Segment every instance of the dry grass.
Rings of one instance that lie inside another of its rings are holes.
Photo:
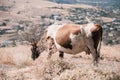
[[[93,67],[93,68],[88,65],[87,65],[83,67],[78,67],[72,70],[67,70],[60,75],[59,80],[119,80],[120,79],[120,75],[117,73],[115,72],[117,71],[111,70],[111,67],[107,67],[109,66],[102,68],[104,67],[100,68],[102,67],[100,66],[96,68]]]
[[[47,65],[45,65],[43,75],[44,78],[41,80],[120,80],[120,63],[119,59],[120,61],[119,55],[120,57],[119,51],[120,53],[120,45],[115,45],[117,46],[102,46],[101,52],[102,54],[102,58],[103,58],[100,62],[98,66],[98,67],[93,66],[91,63],[91,55],[87,56],[83,53],[76,55],[76,57],[75,57],[68,55],[65,54],[65,59],[63,60],[51,60],[47,62]],[[55,58],[57,57],[52,57]],[[55,56],[54,54],[53,56]]]
[[[0,48],[0,63],[3,64],[13,64],[17,66],[31,65],[32,63],[31,54],[30,47],[28,46],[18,46],[16,47],[12,47],[4,48]]]
[[[58,54],[53,54],[52,59],[48,60],[47,59],[47,52],[45,52],[41,53],[40,57],[35,61],[32,61],[31,56],[30,46],[21,46],[4,48],[0,48],[0,80],[120,80],[120,57],[119,59],[120,53],[119,55],[120,49],[120,45],[115,45],[117,46],[102,46],[101,53],[103,60],[100,60],[99,66],[97,67],[94,66],[93,67],[91,58],[92,59],[91,55],[88,55],[84,54],[84,52],[74,56],[72,55],[65,54],[65,58],[62,60],[58,58]]]
[[[31,70],[30,71],[32,70],[28,68],[32,65],[33,61],[31,58],[31,55],[30,46],[24,46],[20,45],[16,47],[14,47],[0,48],[0,80],[25,80],[25,78],[23,72],[27,72],[27,70]],[[27,68],[25,67],[30,66]]]
[[[115,45],[113,46],[102,46],[101,53],[102,57],[107,60],[109,61],[113,61],[120,62],[120,45]]]

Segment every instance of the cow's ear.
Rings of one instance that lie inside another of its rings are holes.
[[[30,42],[31,45],[33,46],[37,46],[38,41],[34,39],[33,38]]]
[[[46,41],[50,39],[50,37],[49,35],[46,39]]]
[[[34,42],[30,44],[33,46],[36,46],[38,44]]]
[[[50,39],[50,36],[48,36],[47,39]]]
[[[35,46],[35,43],[33,42],[30,44],[33,46]]]

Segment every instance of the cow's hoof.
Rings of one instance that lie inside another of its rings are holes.
[[[64,53],[61,51],[59,51],[59,56],[62,60],[64,57]]]

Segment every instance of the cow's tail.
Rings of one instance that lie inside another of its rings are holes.
[[[102,34],[103,32],[101,27],[101,32],[99,42],[97,50],[98,56],[100,59],[100,52],[102,41]]]

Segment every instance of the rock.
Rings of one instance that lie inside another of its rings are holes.
[[[12,47],[16,46],[16,45],[15,41],[4,41],[4,42],[0,44],[0,48],[5,47],[14,46]]]
[[[111,33],[109,33],[108,36],[113,37],[113,34]]]
[[[1,21],[0,22],[0,26],[7,26],[7,23],[11,21],[9,19],[5,19]]]
[[[0,21],[0,26],[6,26],[8,24],[6,22],[2,21],[1,23]]]
[[[7,11],[12,7],[8,6],[1,6],[0,4],[0,10],[3,11]]]
[[[22,30],[20,31],[24,31],[24,26],[22,25],[13,25],[13,28],[12,29],[17,31]]]

